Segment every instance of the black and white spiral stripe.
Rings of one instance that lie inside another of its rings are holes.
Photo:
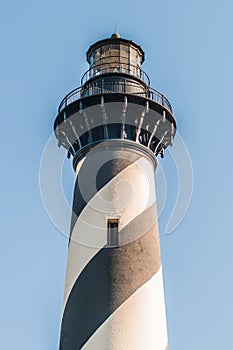
[[[157,218],[153,166],[147,158],[142,156],[128,157],[122,150],[117,157],[105,162],[98,172],[96,179],[96,190],[94,192],[91,184],[93,180],[91,174],[87,172],[86,163],[93,161],[87,156],[80,167],[76,181],[74,196],[71,236],[69,247],[64,306],[61,333],[60,350],[76,350],[80,349],[91,350],[134,350],[141,349],[165,350],[167,346],[167,339],[166,320]],[[121,219],[119,229],[119,236],[120,246],[116,248],[106,248],[107,239],[106,230],[106,212],[111,212],[111,216],[118,215]],[[112,203],[106,202],[120,185],[122,189],[130,184],[132,197],[130,203],[125,207],[117,206],[116,202],[122,198],[116,196],[116,200]],[[85,188],[80,188],[79,176],[85,178]]]

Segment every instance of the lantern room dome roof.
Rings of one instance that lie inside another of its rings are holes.
[[[120,36],[120,34],[116,33],[115,33],[111,35],[111,37],[97,41],[97,42],[91,45],[87,51],[86,55],[88,63],[90,63],[90,58],[95,50],[102,46],[106,45],[115,44],[120,44],[127,45],[131,46],[139,51],[142,58],[141,63],[143,63],[145,56],[144,52],[140,46],[132,41],[132,40],[125,39]]]
[[[119,34],[115,32],[115,33],[112,34],[111,37],[112,38],[118,39],[121,38],[120,34]]]

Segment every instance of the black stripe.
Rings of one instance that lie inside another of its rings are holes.
[[[104,249],[100,250],[84,269],[78,278],[69,296],[65,309],[63,317],[61,335],[60,350],[76,350],[81,349],[91,336],[110,315],[139,288],[151,278],[158,270],[161,264],[160,259],[160,253],[158,237],[157,226],[154,226],[142,237],[136,241],[116,249]]]
[[[103,156],[103,164],[100,168],[95,179],[92,174],[95,174],[95,169],[99,167],[98,161],[97,157],[95,162],[95,157],[87,155],[87,157],[81,167],[76,180],[74,192],[73,207],[72,219],[71,226],[71,234],[78,217],[87,204],[95,194],[117,175],[127,167],[137,160],[140,156],[135,155],[132,160],[117,158],[110,160],[104,161],[104,153]],[[109,156],[106,151],[105,156]],[[81,185],[82,188],[80,188],[80,183]]]
[[[141,213],[138,215],[125,226],[119,233],[119,245],[121,246],[132,242],[138,239],[144,235],[147,232],[156,224],[158,219],[157,217],[156,206],[154,202],[153,204]]]

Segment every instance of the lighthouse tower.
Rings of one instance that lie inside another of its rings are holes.
[[[97,42],[91,46],[87,52],[88,70],[81,79],[81,86],[67,95],[60,104],[54,126],[54,130],[59,146],[63,146],[73,158],[73,165],[76,175],[70,236],[60,342],[60,350],[164,350],[168,348],[165,306],[156,205],[154,178],[158,155],[164,156],[165,149],[172,144],[176,128],[170,103],[162,94],[150,87],[149,77],[141,68],[144,58],[144,53],[140,46],[132,41],[121,38],[116,32],[111,37]]]

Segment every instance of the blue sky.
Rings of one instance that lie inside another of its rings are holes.
[[[230,1],[188,0],[129,2],[120,0],[112,4],[107,1],[90,2],[66,1],[28,1],[2,0],[1,5],[1,63],[0,67],[1,119],[1,221],[0,269],[1,277],[0,302],[0,349],[45,350],[58,349],[59,333],[64,287],[67,252],[67,238],[58,232],[47,216],[40,197],[39,180],[39,169],[42,152],[51,132],[58,105],[66,93],[79,86],[81,77],[87,68],[85,53],[89,46],[96,41],[111,35],[117,21],[120,34],[139,43],[146,52],[145,71],[149,74],[152,86],[165,94],[172,103],[179,131],[189,150],[194,170],[194,189],[191,204],[183,221],[172,234],[166,235],[165,230],[177,195],[177,179],[175,167],[169,154],[160,163],[166,175],[168,193],[165,207],[160,218],[160,230],[165,286],[170,350],[216,350],[233,348],[232,317],[233,312],[232,249],[232,153],[232,73],[233,69],[232,22],[233,5]],[[66,160],[64,166],[64,185],[68,200],[71,201],[73,176],[71,161]]]

